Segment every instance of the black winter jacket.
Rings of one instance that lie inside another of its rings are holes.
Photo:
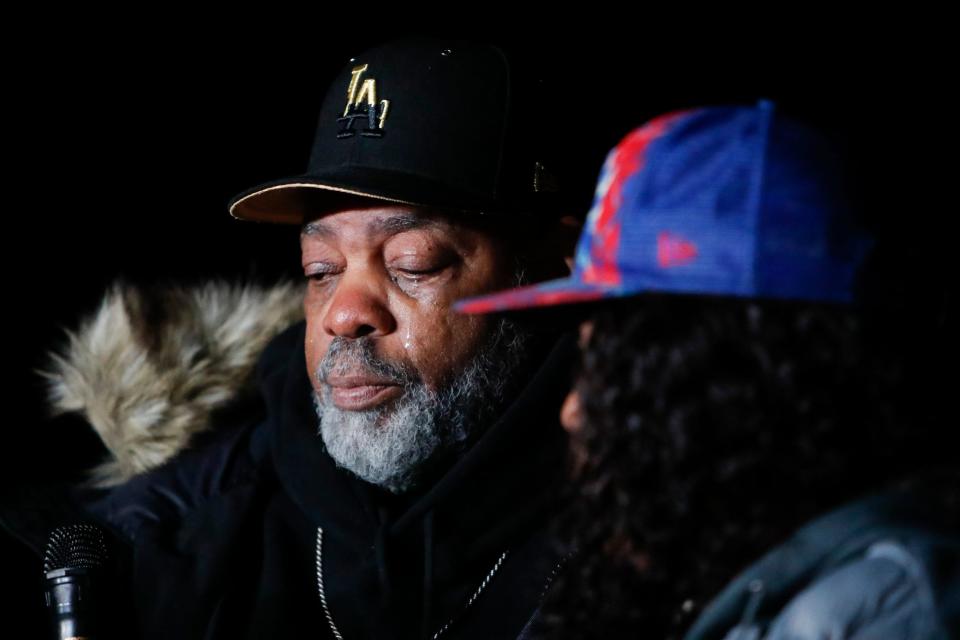
[[[545,353],[542,364],[502,416],[435,484],[415,496],[395,497],[337,468],[319,441],[304,357],[304,321],[299,321],[280,333],[259,356],[254,374],[259,393],[254,400],[231,408],[225,421],[159,466],[108,489],[73,488],[28,517],[13,504],[4,508],[0,522],[38,554],[51,527],[77,518],[97,523],[111,533],[110,621],[114,637],[165,638],[515,638],[536,608],[562,558],[547,545],[546,524],[555,508],[567,442],[557,420],[577,345],[566,335]]]

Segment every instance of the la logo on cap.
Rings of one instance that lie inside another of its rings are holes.
[[[346,138],[353,137],[357,131],[353,127],[355,120],[365,121],[365,126],[359,130],[360,136],[371,137],[383,137],[383,126],[387,116],[390,102],[384,99],[377,102],[377,93],[376,82],[375,78],[362,78],[363,73],[367,71],[369,65],[365,64],[352,69],[350,82],[347,91],[347,100],[342,116],[337,119],[340,129],[337,134],[337,138]]]

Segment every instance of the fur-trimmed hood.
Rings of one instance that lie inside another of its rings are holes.
[[[50,352],[47,366],[37,372],[48,380],[48,402],[51,415],[79,412],[98,434],[111,456],[90,471],[92,484],[102,487],[113,486],[158,466],[186,447],[194,436],[210,427],[211,415],[246,389],[259,354],[274,335],[303,318],[302,286],[287,282],[267,287],[214,282],[192,287],[170,286],[149,291],[118,283],[109,288],[97,310],[82,321],[76,331],[67,330],[67,342],[61,349]]]

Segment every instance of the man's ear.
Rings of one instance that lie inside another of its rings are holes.
[[[557,221],[556,230],[557,238],[556,242],[563,248],[563,258],[568,270],[568,273],[572,273],[574,266],[574,256],[575,248],[583,226],[581,220],[574,216],[567,216],[561,218]]]

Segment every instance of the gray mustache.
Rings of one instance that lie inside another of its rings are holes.
[[[374,351],[374,340],[366,336],[359,338],[349,338],[338,336],[332,340],[328,349],[317,368],[316,376],[320,382],[325,383],[331,375],[345,375],[351,373],[363,373],[404,386],[410,386],[421,382],[421,378],[417,370],[410,363],[393,363],[380,358]]]

